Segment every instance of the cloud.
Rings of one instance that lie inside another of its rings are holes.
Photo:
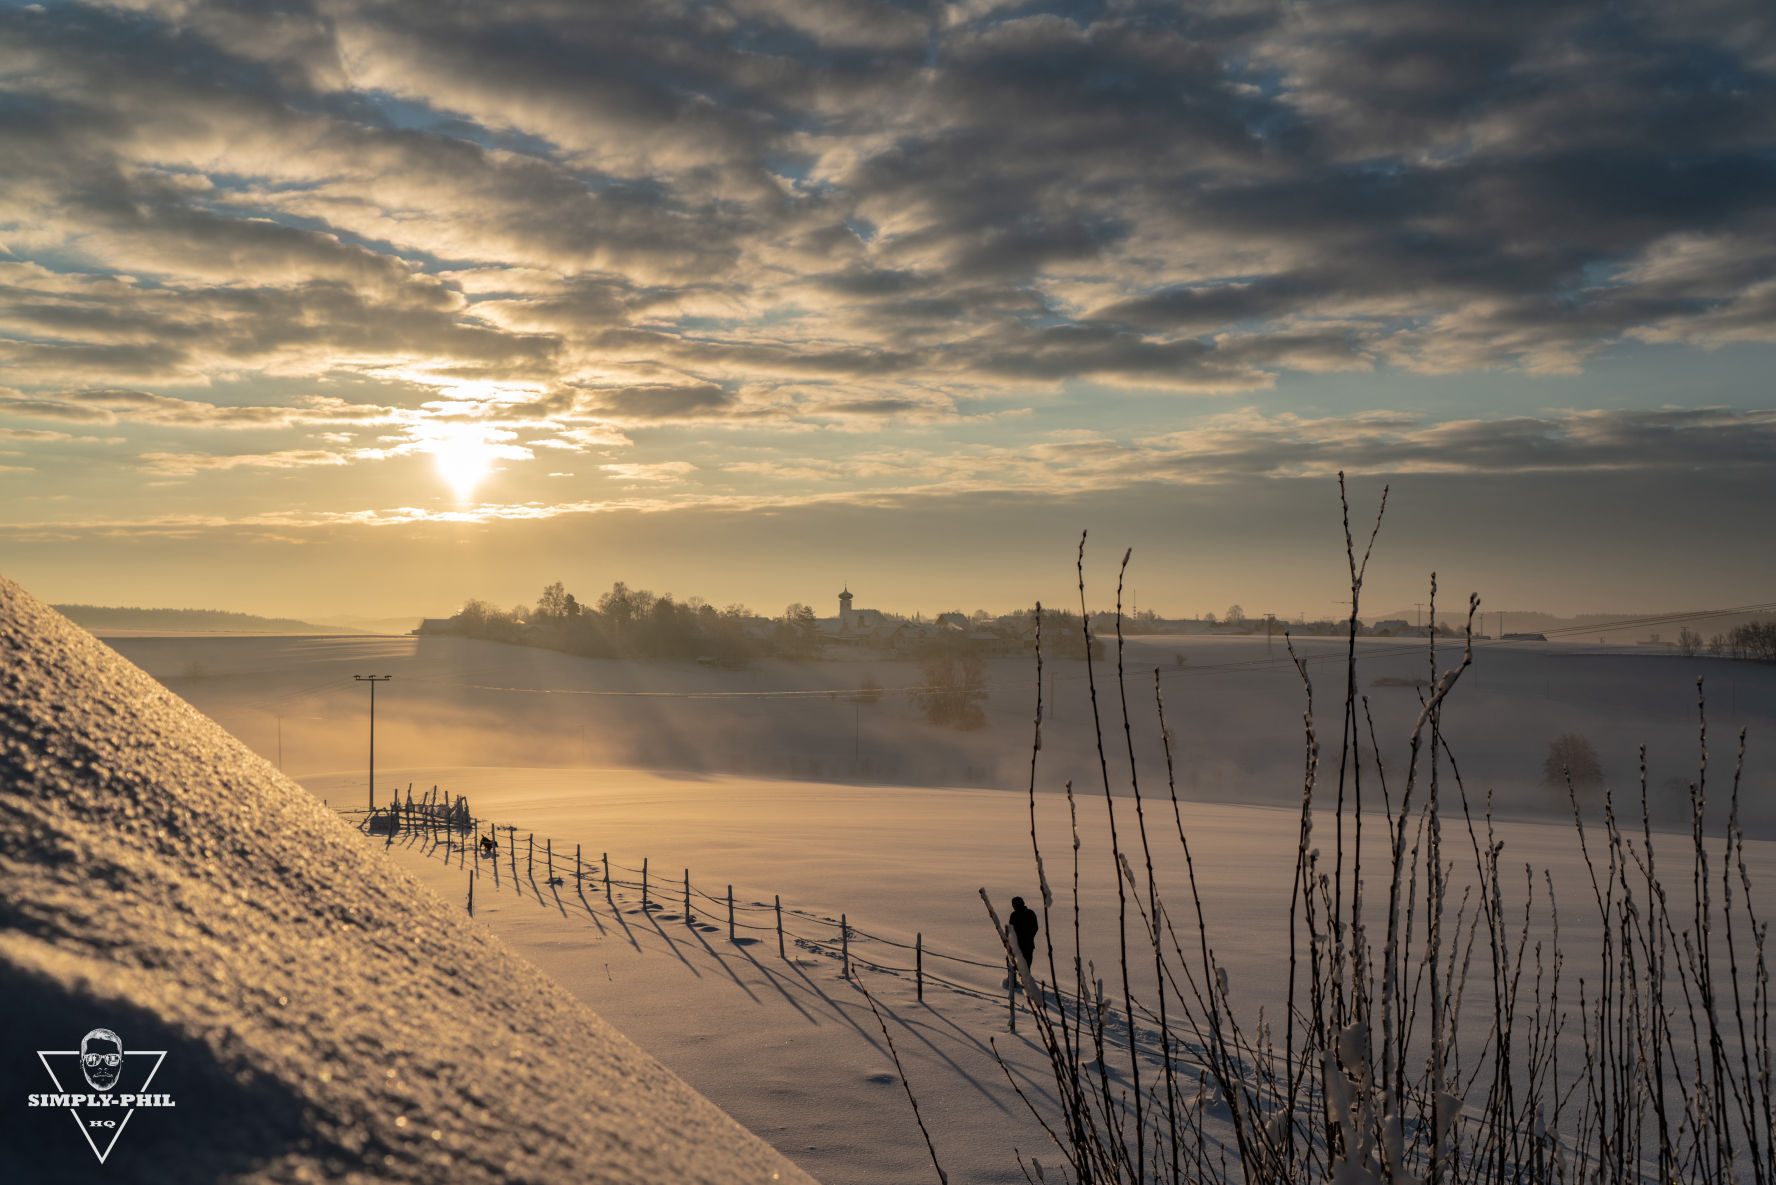
[[[1648,262],[1670,241],[1767,241],[1775,80],[1767,41],[1745,35],[1754,0],[1724,0],[1693,26],[1638,9],[1613,21],[1561,4],[1478,13],[1429,3],[1365,0],[1331,9],[1253,8],[1223,17],[1178,10],[953,9],[942,19],[870,3],[784,5],[755,0],[724,15],[659,7],[616,14],[520,4],[446,14],[425,3],[339,4],[314,23],[198,3],[132,14],[79,5],[5,12],[9,90],[35,117],[0,133],[21,259],[0,298],[5,361],[22,374],[160,379],[228,368],[314,374],[332,367],[574,379],[586,353],[615,348],[676,360],[716,386],[761,371],[859,377],[932,381],[1096,378],[1196,391],[1267,389],[1279,370],[1323,365],[1325,352],[1255,351],[1227,365],[1204,342],[1301,330],[1300,318],[1366,316],[1375,359],[1418,369],[1566,368],[1625,335],[1673,341],[1763,340],[1770,263],[1697,252],[1678,303]],[[688,309],[714,300],[732,319],[713,337]],[[659,415],[643,392],[623,414]]]
[[[202,472],[243,468],[294,469],[316,466],[334,466],[346,464],[347,459],[339,454],[323,450],[299,449],[257,454],[191,454],[145,453],[138,457],[144,468],[153,473],[169,476],[187,476]]]
[[[1428,422],[1412,414],[1382,413],[1327,419],[1236,413],[1211,418],[1195,429],[1143,440],[1121,452],[1122,462],[1138,470],[1198,481],[1241,475],[1292,477],[1329,474],[1338,471],[1372,474],[1516,474],[1593,471],[1656,472],[1703,467],[1718,470],[1762,467],[1776,444],[1776,410],[1742,411],[1726,408],[1556,412],[1547,415]]]
[[[105,408],[88,407],[51,400],[19,399],[0,400],[0,413],[28,418],[61,420],[70,422],[110,424],[116,422],[117,416]]]
[[[584,404],[590,410],[618,420],[652,421],[718,416],[735,407],[736,399],[720,386],[713,384],[698,384],[607,389],[584,393]]]
[[[1632,477],[1654,490],[1663,473],[1763,476],[1776,446],[1776,410],[1746,411],[1724,408],[1668,408],[1630,411],[1559,411],[1541,415],[1438,421],[1399,411],[1319,418],[1242,411],[1211,414],[1184,431],[1123,437],[1096,430],[1060,430],[1014,446],[977,444],[959,448],[879,448],[837,458],[802,455],[780,448],[757,460],[725,460],[711,467],[684,460],[603,463],[597,467],[614,485],[659,491],[615,497],[474,503],[453,508],[401,507],[348,510],[281,509],[226,515],[164,515],[16,524],[3,530],[187,533],[228,522],[274,529],[535,520],[617,512],[692,509],[737,512],[816,506],[912,506],[961,495],[1073,496],[1156,485],[1252,488],[1250,483],[1330,477],[1339,471],[1382,479],[1406,476],[1527,478],[1540,475],[1609,474]],[[300,449],[263,454],[148,454],[143,466],[165,477],[241,468],[295,469],[345,464],[347,455]],[[426,453],[428,442],[414,440],[383,450],[358,450],[363,459]],[[744,479],[744,485],[724,485],[727,475]],[[486,448],[514,449],[490,440]]]
[[[180,427],[220,429],[276,428],[309,425],[393,423],[403,415],[398,409],[377,405],[356,404],[336,397],[311,395],[298,397],[293,405],[230,405],[173,397],[123,387],[51,392],[51,399],[0,399],[0,414],[106,424],[125,422]]]
[[[746,497],[700,485],[776,474],[780,484],[859,482],[861,500],[961,489],[1093,488],[1313,472],[1499,472],[1743,464],[1769,433],[1755,411],[1589,412],[1289,418],[1303,375],[1368,371],[1573,373],[1624,342],[1700,347],[1776,341],[1776,45],[1756,0],[1717,0],[1683,20],[1656,5],[1456,7],[1427,0],[1355,0],[1339,6],[960,4],[925,10],[861,0],[604,9],[526,3],[445,8],[421,0],[341,1],[310,10],[183,1],[0,8],[0,175],[0,363],[7,439],[58,445],[57,426],[123,425],[146,470],[165,476],[235,468],[316,468],[413,455],[468,436],[495,459],[595,453],[606,479],[665,487],[660,497]],[[963,428],[1107,387],[1150,393],[1167,411],[1096,441],[971,436]],[[776,448],[795,432],[814,442],[761,460],[726,444],[748,433]],[[874,432],[920,437],[921,450],[869,450]]]
[[[652,463],[617,463],[598,466],[601,470],[626,483],[675,483],[683,480],[689,473],[696,471],[696,466],[688,462],[675,461]]]

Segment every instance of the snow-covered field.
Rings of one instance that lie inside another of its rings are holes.
[[[1046,1064],[1025,1012],[1019,1033],[1010,1034],[1002,972],[936,958],[957,954],[989,965],[1001,956],[976,890],[985,886],[1002,912],[1014,893],[1036,900],[1026,798],[980,791],[860,787],[726,777],[673,778],[639,771],[431,768],[389,771],[389,780],[465,793],[477,813],[518,828],[516,849],[504,831],[499,862],[406,836],[388,844],[393,858],[447,899],[465,903],[471,870],[476,869],[476,915],[512,946],[746,1125],[828,1184],[930,1179],[924,1147],[860,983],[875,997],[921,1104],[944,1168],[958,1181],[1022,1181],[1014,1154],[1049,1155],[1011,1080],[1041,1104],[1052,1102]],[[1196,854],[1211,936],[1244,1007],[1277,1015],[1283,1002],[1287,896],[1298,818],[1279,808],[1186,803],[1181,814]],[[1575,969],[1594,957],[1582,925],[1585,885],[1571,826],[1514,823],[1498,830],[1512,858],[1551,871],[1569,921],[1562,940]],[[1108,842],[1101,799],[1081,804],[1086,947],[1100,961],[1114,955],[1115,893],[1105,870]],[[1038,799],[1038,827],[1051,877],[1065,876],[1069,834],[1064,798]],[[789,959],[779,959],[774,930],[740,930],[730,943],[722,898],[731,883],[745,924],[772,926],[770,912],[744,908],[783,900]],[[1776,903],[1776,845],[1753,841],[1747,861],[1768,915]],[[927,971],[951,983],[928,984],[923,1005],[916,1000],[909,949],[917,932],[924,935]],[[621,886],[608,892],[592,866],[576,889],[573,844],[590,867],[607,851]],[[851,939],[854,980],[843,978],[835,920],[841,915],[864,935]],[[330,797],[359,789],[355,774],[310,778],[309,789]],[[1182,864],[1170,854],[1158,859],[1162,885],[1181,890]],[[654,909],[644,911],[635,882],[646,855]],[[682,877],[691,871],[695,926],[683,919]],[[559,886],[548,885],[543,839],[552,840]],[[1173,825],[1168,802],[1157,820],[1169,833]],[[1011,1069],[1010,1079],[994,1062],[995,1044]]]
[[[1036,900],[1026,783],[1035,679],[1027,660],[994,663],[988,728],[972,735],[931,728],[897,696],[873,705],[773,693],[854,687],[865,673],[891,689],[916,679],[911,665],[823,663],[722,673],[688,664],[617,664],[452,639],[128,639],[113,643],[270,757],[267,712],[284,712],[285,764],[334,808],[363,806],[364,691],[349,674],[394,673],[377,695],[377,786],[466,795],[476,815],[518,829],[476,878],[476,918],[735,1117],[828,1183],[935,1179],[863,986],[876,998],[952,1181],[1022,1181],[1015,1151],[1053,1158],[1016,1091],[1049,1105],[1048,1069],[1027,1020],[1011,1034],[997,946],[976,890],[985,886],[1002,913],[1015,893]],[[1752,729],[1747,798],[1755,810],[1769,803],[1770,769],[1759,728],[1776,717],[1774,672],[1748,665],[1549,645],[1482,652],[1449,706],[1450,735],[1472,794],[1496,788],[1512,820],[1499,825],[1507,862],[1551,871],[1572,975],[1592,958],[1584,916],[1589,890],[1571,826],[1537,783],[1548,740],[1568,730],[1592,737],[1613,786],[1634,790],[1634,744],[1647,742],[1654,807],[1674,823],[1695,764],[1695,675],[1710,680],[1711,786],[1724,789],[1737,727]],[[1303,700],[1299,679],[1261,639],[1142,639],[1129,647],[1131,713],[1143,790],[1164,794],[1151,709],[1152,668],[1160,669],[1211,939],[1244,1008],[1277,1016],[1284,1001],[1288,894],[1297,838]],[[1085,949],[1109,978],[1116,902],[1082,665],[1051,664],[1036,820],[1051,879],[1066,880],[1070,845],[1063,782],[1080,786]],[[1396,765],[1425,654],[1372,643],[1358,681],[1372,698],[1383,755]],[[476,855],[401,837],[386,851],[448,900],[464,903]],[[1308,644],[1321,730],[1335,736],[1343,673],[1332,644]],[[1111,663],[1097,665],[1114,785],[1128,782]],[[1764,917],[1776,914],[1776,844],[1752,840],[1746,856]],[[774,928],[728,934],[723,896],[731,883],[743,924],[771,926],[770,903],[782,898],[790,957],[778,957]],[[1161,886],[1178,908],[1184,872],[1174,838],[1155,855]],[[916,1001],[911,971],[915,934],[926,943],[927,996]],[[836,920],[852,925],[853,979],[843,977]],[[1173,834],[1170,801],[1147,801],[1155,834]],[[595,866],[607,851],[621,884],[607,892]],[[644,910],[635,881],[646,857],[654,909]],[[682,912],[685,869],[698,893],[690,926]],[[545,838],[553,842],[558,886],[542,867]],[[795,778],[717,771],[754,764]],[[589,875],[577,886],[571,870],[576,842]],[[1063,950],[1070,953],[1071,916],[1056,915]],[[535,834],[535,882],[524,844]],[[754,693],[703,700],[706,690]],[[1116,804],[1125,829],[1133,803]],[[875,784],[895,774],[916,785]]]

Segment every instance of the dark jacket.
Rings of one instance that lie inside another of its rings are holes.
[[[1009,916],[1009,926],[1016,938],[1019,946],[1026,958],[1031,958],[1033,951],[1035,938],[1039,928],[1038,918],[1034,911],[1026,907],[1017,907],[1012,910]]]

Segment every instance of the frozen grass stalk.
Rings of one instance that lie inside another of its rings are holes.
[[[1488,795],[1471,799],[1442,717],[1473,653],[1474,596],[1458,663],[1439,671],[1434,573],[1428,681],[1392,793],[1367,702],[1358,692],[1356,643],[1364,576],[1385,514],[1386,492],[1359,557],[1342,473],[1339,482],[1350,590],[1337,782],[1325,786],[1308,662],[1283,635],[1304,692],[1302,801],[1287,925],[1291,943],[1284,1017],[1245,1016],[1216,957],[1176,783],[1179,754],[1156,668],[1153,693],[1188,907],[1174,917],[1157,874],[1128,696],[1121,595],[1130,557],[1123,555],[1116,590],[1116,684],[1129,771],[1125,787],[1109,771],[1084,574],[1084,535],[1076,558],[1092,718],[1117,900],[1117,998],[1109,997],[1081,937],[1079,799],[1064,785],[1071,824],[1071,901],[1057,902],[1036,817],[1042,753],[1043,608],[1037,604],[1036,697],[1028,791],[1031,849],[1040,892],[1047,984],[1015,954],[992,901],[982,892],[987,913],[1023,986],[1055,1090],[1036,1099],[1012,1082],[1060,1153],[1039,1175],[1086,1185],[1247,1182],[1364,1185],[1623,1182],[1776,1185],[1768,930],[1756,911],[1737,802],[1746,746],[1742,734],[1719,848],[1707,832],[1707,707],[1698,686],[1698,775],[1692,787],[1688,900],[1674,900],[1657,861],[1641,750],[1639,833],[1623,831],[1612,793],[1589,810],[1570,792],[1574,826],[1600,929],[1601,956],[1573,982],[1562,953],[1552,875],[1505,859]],[[1362,862],[1364,824],[1383,828],[1386,856],[1377,875]],[[1056,955],[1053,922],[1072,913],[1072,966]],[[1133,811],[1142,865],[1136,869],[1118,802]],[[1141,1026],[1157,1037],[1159,1069],[1142,1065]],[[1153,986],[1137,988],[1133,971],[1152,967]],[[1127,1082],[1113,1081],[1109,1063],[1126,1059]],[[1384,894],[1385,912],[1369,917],[1375,892]],[[1458,894],[1450,877],[1471,861]],[[1601,846],[1587,831],[1601,820]]]

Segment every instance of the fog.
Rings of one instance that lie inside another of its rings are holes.
[[[892,660],[764,661],[733,671],[687,662],[586,659],[545,650],[455,637],[208,637],[110,637],[109,643],[293,777],[367,769],[370,692],[352,675],[393,675],[376,692],[376,763],[381,768],[436,766],[626,767],[762,775],[805,780],[1021,790],[1028,784],[1036,697],[1035,666],[1030,656],[988,660],[984,727],[967,732],[929,723],[905,689],[920,683],[918,663]],[[1776,712],[1776,668],[1641,649],[1553,643],[1476,643],[1474,660],[1447,703],[1444,731],[1476,811],[1489,792],[1506,817],[1569,812],[1565,793],[1542,782],[1549,742],[1562,733],[1579,733],[1593,742],[1610,789],[1639,803],[1638,745],[1647,746],[1647,782],[1656,822],[1685,827],[1697,764],[1697,677],[1708,688],[1709,801],[1724,801],[1740,728],[1751,730],[1744,796],[1753,825],[1768,826],[1772,762],[1762,753]],[[1180,796],[1199,800],[1283,804],[1298,801],[1302,784],[1304,688],[1280,637],[1130,638],[1122,657],[1130,730],[1125,741],[1114,648],[1088,672],[1079,659],[1045,662],[1041,792],[1059,791],[1070,778],[1082,792],[1103,792],[1092,722],[1092,682],[1104,728],[1104,759],[1119,794],[1127,787],[1131,741],[1143,791],[1164,793],[1166,773],[1154,698],[1154,671],[1159,671]],[[1398,796],[1428,663],[1427,643],[1376,639],[1358,644],[1358,690],[1366,697],[1390,795]],[[1334,785],[1344,684],[1343,641],[1301,638],[1324,763],[1319,783]],[[873,704],[851,694],[867,677],[887,691]],[[1369,769],[1362,784],[1366,803],[1377,803],[1382,784]],[[1437,650],[1439,668],[1459,660],[1460,648],[1446,641]],[[1581,796],[1595,809],[1602,794]]]

